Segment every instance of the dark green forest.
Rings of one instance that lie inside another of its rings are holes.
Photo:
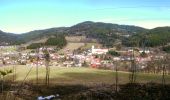
[[[52,46],[58,46],[56,47],[61,48],[67,44],[67,42],[64,35],[57,35],[54,37],[52,37],[48,39],[45,43],[45,45]]]
[[[48,40],[44,43],[33,43],[28,46],[27,45],[27,49],[35,49],[45,46],[56,46],[57,48],[61,48],[65,46],[67,43],[67,42],[64,35],[56,35],[53,37],[48,38]]]
[[[43,47],[43,43],[34,43],[30,44],[28,47],[27,45],[27,49],[36,49],[41,47],[42,45]]]
[[[122,41],[123,45],[128,46],[142,46],[144,45],[150,47],[162,46],[167,45],[170,41],[170,27],[160,27],[152,29],[145,33],[140,33],[133,35],[132,36],[128,38],[124,38]]]

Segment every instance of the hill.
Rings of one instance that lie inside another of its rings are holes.
[[[86,35],[86,37],[95,39],[100,43],[104,45],[102,46],[111,47],[112,47],[114,42],[118,39],[121,39],[123,35],[124,36],[130,35],[129,36],[139,33],[137,34],[142,33],[144,33],[148,30],[140,27],[126,25],[122,25],[107,23],[97,22],[85,21],[87,22],[80,23],[71,27],[70,26],[69,33],[69,34]]]
[[[96,39],[105,46],[112,46],[112,44],[115,40],[119,38],[120,35],[132,35],[138,33],[142,33],[146,31],[148,29],[141,28],[141,27],[125,25],[120,25],[116,24],[106,23],[97,22],[85,21],[87,22],[83,22],[70,27],[65,27],[53,28],[41,30],[37,30],[26,33],[20,34],[21,35],[15,34],[10,34],[3,32],[0,33],[4,33],[5,36],[2,40],[0,36],[0,40],[4,41],[2,42],[7,42],[11,44],[20,44],[29,42],[33,40],[37,40],[42,38],[51,36],[52,35],[58,34],[75,35],[83,35],[89,38]]]
[[[61,27],[57,28],[53,28],[41,30],[37,30],[26,33],[24,33],[18,36],[22,39],[26,41],[24,42],[28,42],[32,40],[36,40],[41,39],[45,37],[47,37],[47,38],[53,35],[55,35],[59,33],[64,33],[65,32],[67,28],[65,27]]]
[[[152,29],[146,29],[141,27],[135,26],[125,25],[121,25],[109,23],[95,22],[90,21],[86,21],[72,26],[70,27],[65,27],[53,28],[41,30],[37,30],[26,33],[21,34],[17,34],[7,33],[0,31],[0,37],[1,43],[4,42],[6,42],[10,44],[17,44],[26,43],[34,40],[38,40],[44,38],[44,37],[47,38],[53,35],[59,34],[63,34],[67,36],[75,36],[73,35],[80,36],[85,36],[86,38],[87,39],[92,40],[92,39],[96,40],[104,46],[111,47],[109,46],[113,46],[113,43],[118,40],[122,40],[124,45],[129,46],[133,46],[140,45],[140,46],[145,42],[146,45],[154,47],[154,46],[158,46],[164,44],[168,44],[166,43],[170,42],[169,38],[170,36],[170,27],[160,27]]]
[[[167,45],[170,41],[170,27],[159,27],[152,29],[145,33],[141,34],[138,34],[140,33],[130,36],[132,37],[126,38],[123,40],[123,44],[127,46],[141,46],[145,45],[146,46],[153,47]]]
[[[13,44],[18,44],[19,42],[23,42],[22,39],[21,40],[19,36],[21,36],[16,34],[11,33],[7,33],[0,30],[0,45],[4,45]]]

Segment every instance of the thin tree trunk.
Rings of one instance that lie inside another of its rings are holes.
[[[49,68],[50,56],[48,50],[47,52],[47,47],[45,52],[44,50],[45,56],[45,60],[46,72],[46,86],[49,86]]]
[[[130,72],[131,72],[129,76],[130,83],[135,83],[136,79],[136,68],[134,54],[134,50],[133,48],[131,59],[131,65]],[[133,59],[132,60],[132,58],[133,58]]]
[[[48,68],[46,64],[46,85],[47,87],[47,83],[48,73]]]
[[[118,91],[118,69],[116,64],[116,78],[115,76],[116,84],[116,94]]]
[[[2,76],[2,86],[1,84],[2,89],[2,93],[3,93],[4,87],[4,76]]]
[[[37,59],[36,71],[36,83],[38,86],[38,61]]]
[[[163,65],[163,69],[162,76],[162,85],[165,85],[165,65]]]
[[[13,73],[13,83],[15,80],[15,73]],[[15,69],[13,64],[13,72],[15,72]]]
[[[50,62],[46,61],[46,86],[49,86],[49,63]]]
[[[38,79],[39,81],[38,76],[38,68],[39,56],[39,49],[37,49],[37,58],[36,71],[36,83],[38,86]]]
[[[15,68],[14,75],[15,73],[14,77],[15,75],[14,79],[16,80],[17,76],[16,72],[17,74],[16,70],[17,72],[17,67],[15,65],[14,70]]]

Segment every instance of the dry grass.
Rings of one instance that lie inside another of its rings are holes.
[[[56,67],[51,67],[50,74],[50,83],[53,84],[97,84],[101,83],[108,84],[114,84],[115,82],[115,72],[110,70],[102,70],[90,68],[80,68],[74,67],[70,68],[60,67],[62,68]],[[150,74],[146,74],[138,73],[137,75],[137,79],[136,81],[140,83],[145,83],[150,82],[161,83],[161,75]],[[19,82],[23,80],[31,67],[25,66],[15,66],[17,70],[17,76],[16,81],[18,81]],[[129,82],[129,73],[127,72],[119,72],[119,82],[120,84],[124,84]],[[25,81],[35,83],[36,77],[36,67],[34,67],[31,71],[31,72]],[[45,83],[45,67],[39,67],[39,83]],[[170,83],[170,76],[166,76],[166,83]],[[6,76],[6,79],[12,79],[13,75],[14,74],[9,74],[11,75]],[[4,68],[6,69],[12,69],[12,66],[8,66]],[[3,70],[5,69],[3,68],[1,67],[0,69]]]
[[[65,37],[68,42],[80,42],[86,39],[86,37],[84,36],[67,36]]]
[[[57,52],[62,53],[63,53],[67,51],[69,49],[70,52],[74,52],[72,51],[75,50],[85,45],[83,44],[85,43],[68,43],[64,48]]]
[[[101,47],[101,44],[97,43],[84,43],[86,44],[82,47],[80,48],[85,49],[91,49],[92,46],[95,46],[95,48]]]

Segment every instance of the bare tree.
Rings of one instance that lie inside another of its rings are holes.
[[[132,49],[131,60],[131,65],[129,79],[130,83],[135,83],[136,79],[136,68],[135,59],[134,52],[134,48]]]
[[[118,73],[117,62],[115,67],[116,73],[115,78],[116,84],[116,94],[118,91]]]
[[[38,79],[39,81],[38,76],[38,68],[39,56],[39,47],[37,50],[37,56],[36,61],[37,59],[36,70],[36,83],[38,86]]]
[[[45,59],[46,73],[46,86],[49,86],[49,79],[50,71],[49,64],[50,60],[50,56],[48,51],[47,48],[44,50]]]

